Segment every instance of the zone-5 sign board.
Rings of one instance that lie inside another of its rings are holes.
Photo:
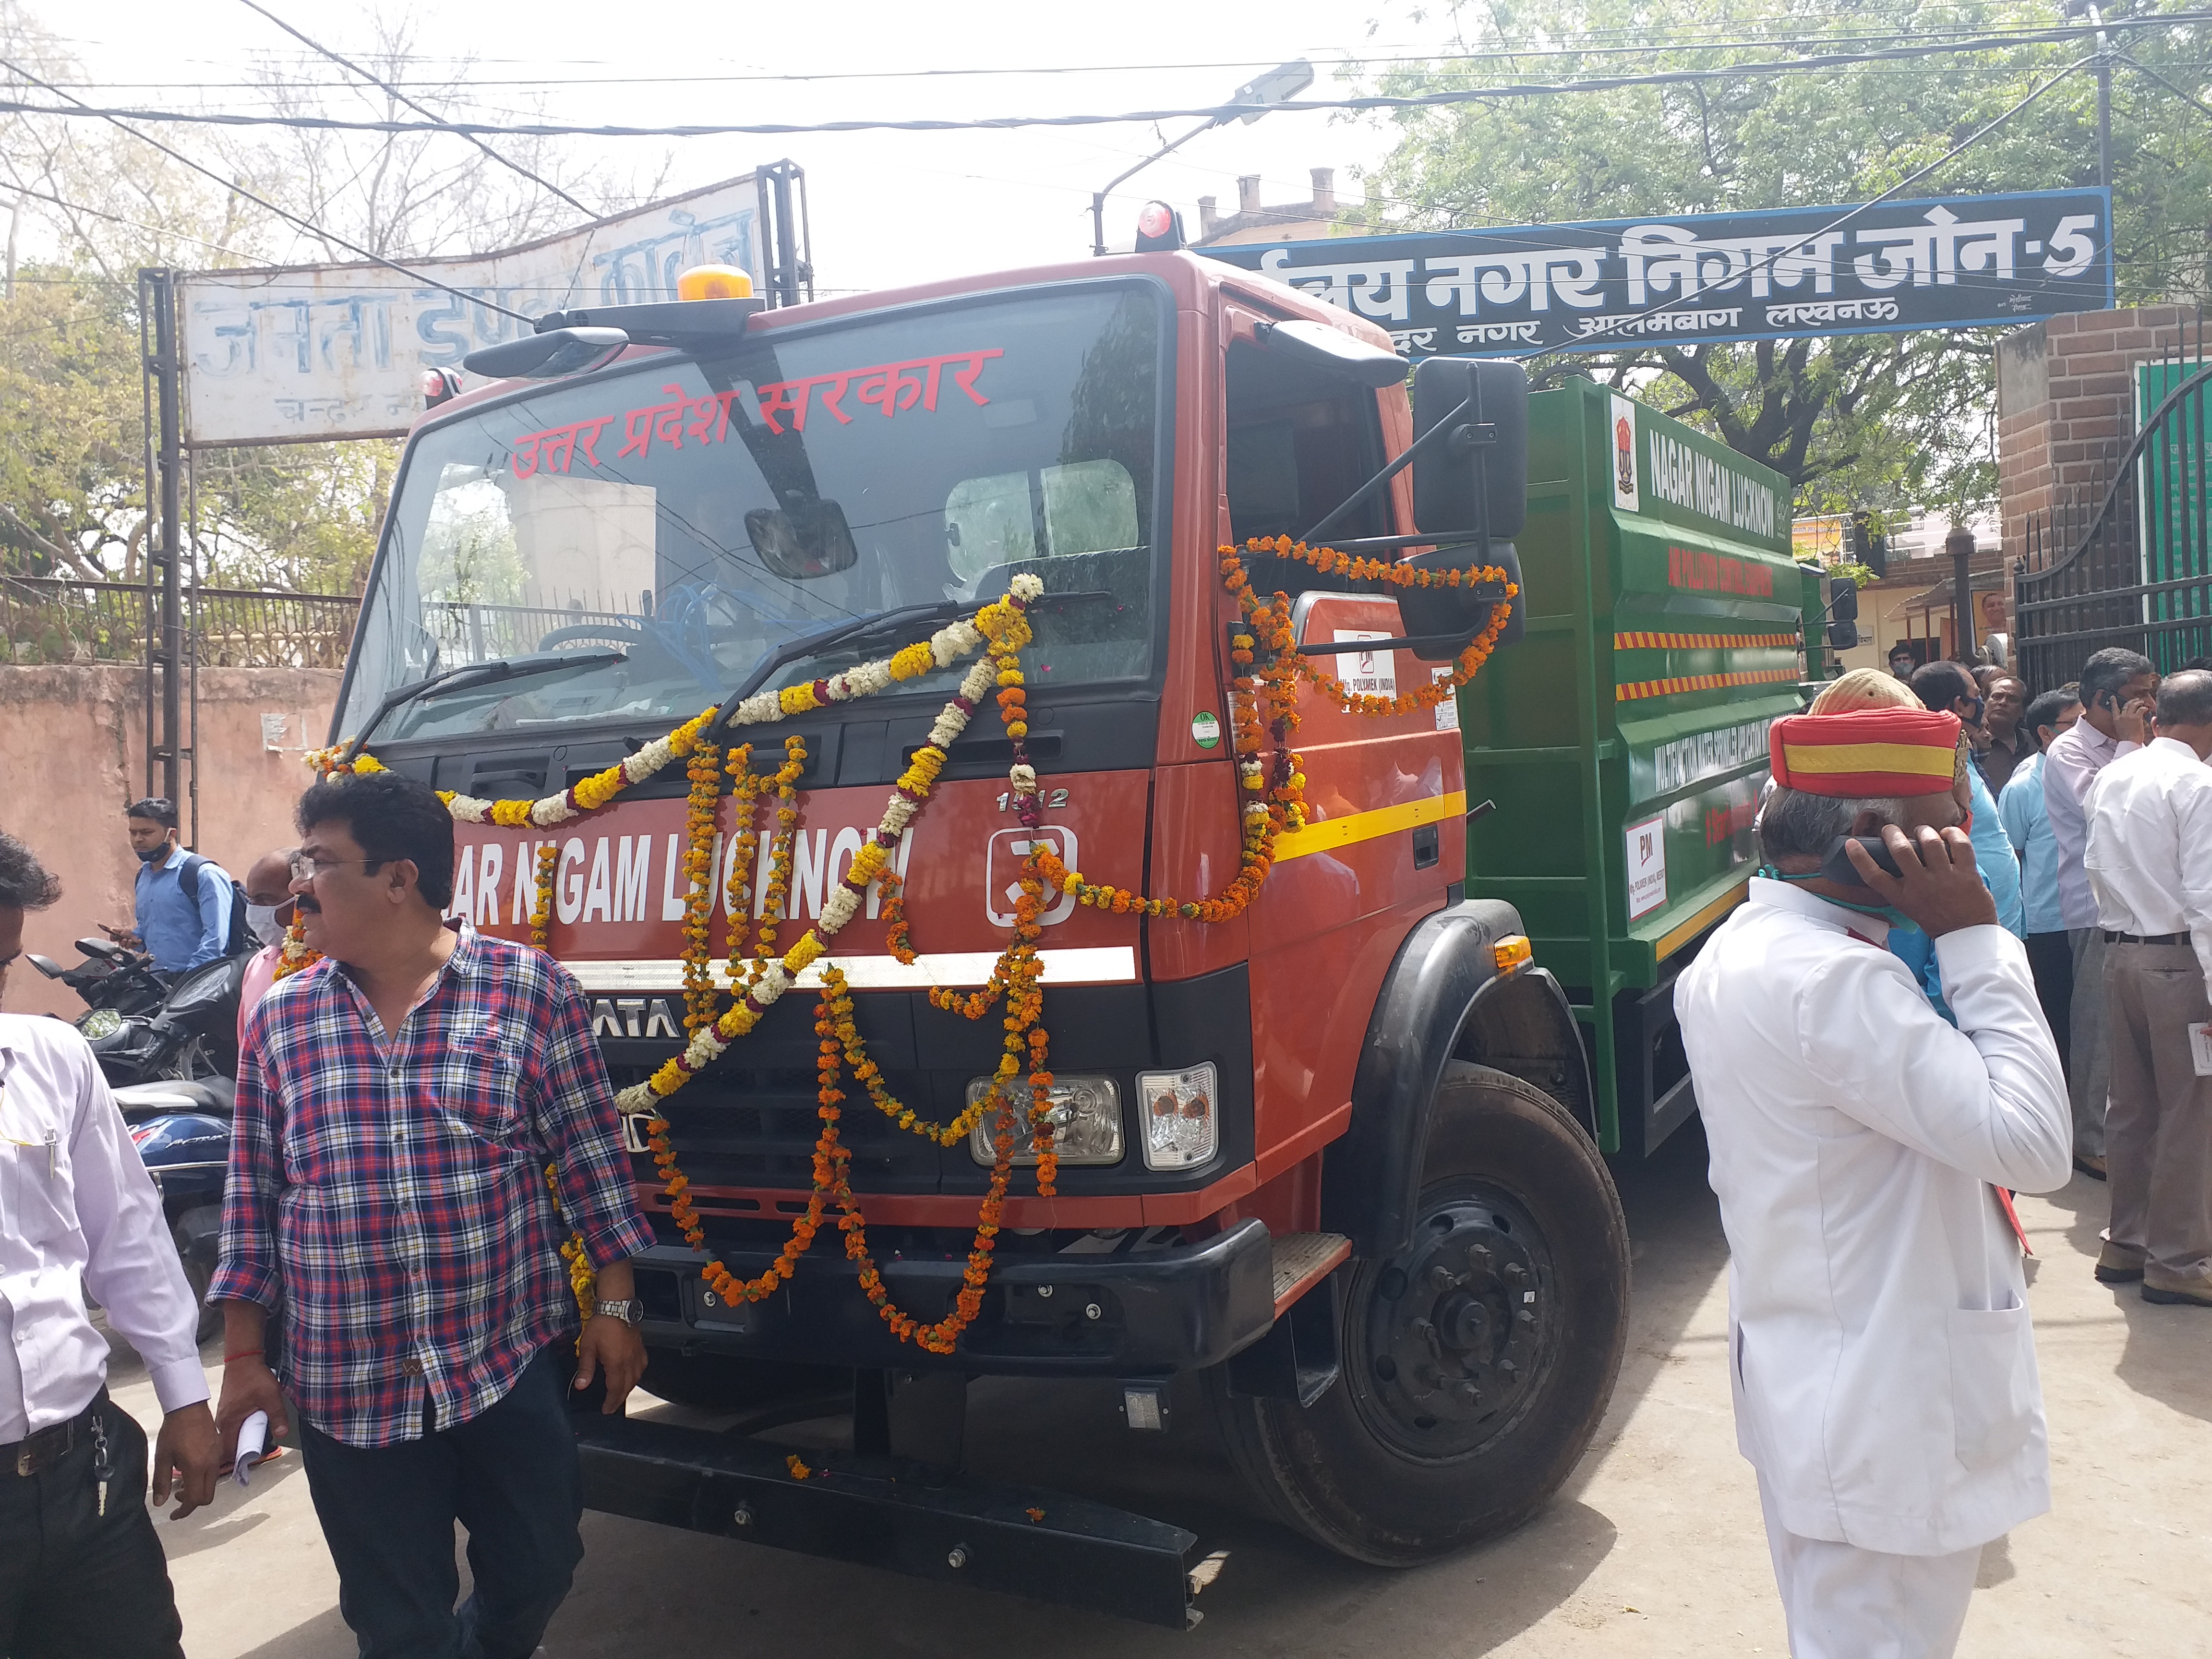
[[[2016,324],[2069,312],[2109,309],[2114,299],[2109,192],[2090,189],[1890,201],[1866,207],[1834,206],[1205,247],[1206,256],[1269,276],[1380,325],[1406,355],[1525,356],[1552,350],[1632,350],[1645,345]]]
[[[185,443],[196,447],[400,435],[423,408],[421,376],[426,368],[456,368],[469,351],[529,331],[527,319],[573,307],[674,300],[676,276],[698,263],[738,265],[762,280],[761,202],[756,178],[750,174],[489,256],[400,261],[429,283],[373,262],[191,273],[178,283],[185,358]]]

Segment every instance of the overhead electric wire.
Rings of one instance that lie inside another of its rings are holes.
[[[259,256],[233,248],[185,232],[148,225],[108,211],[73,202],[21,185],[11,185],[5,187],[6,193],[44,202],[72,213],[82,214],[157,236],[185,241],[250,263]]]
[[[240,0],[242,4],[331,61],[382,89],[401,103],[468,141],[489,158],[543,188],[592,221],[603,216],[557,185],[524,166],[506,157],[477,134],[461,131],[446,119],[368,70],[313,40],[254,0]]]
[[[120,130],[246,200],[307,233],[425,285],[485,307],[520,322],[534,325],[534,320],[481,295],[435,280],[387,257],[362,246],[259,196],[157,140],[125,125],[124,120],[111,114],[102,117]],[[5,58],[0,58],[0,68],[76,104],[76,99]]]
[[[1862,33],[1779,35],[1729,40],[1669,39],[1643,30],[1593,31],[1589,41],[1635,32],[1642,45],[1560,44],[1521,46],[1504,44],[1461,52],[1348,54],[1319,64],[1328,68],[1480,63],[1504,59],[1599,56],[1650,56],[1676,51],[1705,52],[1827,45],[1862,46],[1881,40],[1923,40],[1952,36],[1970,36],[2000,44],[2030,44],[2090,37],[2098,26],[2087,24],[1874,30]],[[1097,74],[1193,72],[1273,67],[1273,59],[1218,59],[1194,61],[928,69],[672,76],[537,76],[473,80],[471,84],[528,86],[812,83],[821,82],[1013,77]],[[2107,18],[2102,27],[2107,33],[2212,21],[2212,9]],[[1855,8],[1785,15],[1770,19],[1717,19],[1709,27],[1718,27],[1859,16]],[[483,63],[526,63],[547,60],[487,59],[398,54],[399,61],[472,66]],[[191,90],[250,89],[254,82],[182,83]],[[125,89],[135,85],[175,88],[176,82],[75,82]],[[605,58],[553,61],[604,64]],[[1685,19],[1672,27],[1700,27]],[[309,41],[314,51],[326,57],[334,55]]]
[[[2033,39],[2016,35],[1932,42],[1867,53],[1837,53],[1559,82],[1519,82],[1484,88],[1449,88],[1413,94],[1361,94],[1266,104],[1223,103],[1125,112],[967,118],[874,118],[806,123],[713,123],[658,126],[551,122],[424,121],[97,107],[72,98],[73,109],[0,99],[0,113],[81,117],[156,123],[391,133],[435,131],[537,137],[678,138],[736,136],[776,136],[873,131],[927,132],[1089,126],[1199,118],[1221,123],[1249,115],[1308,112],[1401,110],[1820,71],[1965,52]],[[2050,40],[2070,40],[2080,31],[2045,31]],[[26,76],[50,93],[58,88]]]

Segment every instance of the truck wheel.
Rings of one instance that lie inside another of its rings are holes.
[[[1313,1407],[1229,1395],[1223,1368],[1211,1378],[1217,1423],[1238,1472],[1287,1522],[1345,1556],[1378,1565],[1412,1565],[1514,1528],[1534,1515],[1580,1460],[1607,1406],[1625,1346],[1629,1268],[1626,1223],[1613,1182],[1594,1144],[1562,1108],[1531,1085],[1489,1067],[1449,1064],[1436,1096],[1412,1247],[1390,1261],[1352,1262],[1345,1291],[1340,1379]]]

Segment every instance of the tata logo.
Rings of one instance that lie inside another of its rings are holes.
[[[663,998],[624,997],[597,999],[592,1006],[592,1032],[595,1036],[676,1038],[680,1035],[672,1018],[669,1001]]]
[[[1034,841],[1042,839],[1069,870],[1080,870],[1075,832],[1062,826],[1046,825],[1034,831],[1025,829],[1001,830],[991,836],[987,854],[985,901],[987,917],[994,927],[1013,927],[1017,922],[1015,906],[1021,896],[1018,877]],[[1051,926],[1066,919],[1077,906],[1074,895],[1063,893],[1040,916],[1040,925]]]

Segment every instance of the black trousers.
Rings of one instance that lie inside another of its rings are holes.
[[[92,1435],[82,1427],[72,1450],[36,1474],[18,1476],[12,1462],[0,1468],[0,1653],[23,1659],[182,1659],[181,1627],[162,1550],[147,1507],[148,1442],[137,1422],[101,1391],[93,1407],[108,1444],[111,1467],[104,1517],[100,1514]]]
[[[2063,1067],[2070,1078],[2071,1006],[2074,988],[2073,953],[2068,933],[2063,930],[2046,933],[2030,933],[2024,940],[2039,1003],[2051,1027]]]
[[[391,1446],[367,1449],[346,1445],[301,1419],[300,1437],[311,1494],[341,1582],[340,1607],[365,1659],[527,1659],[568,1591],[581,1553],[581,1473],[564,1395],[572,1365],[565,1342],[539,1355],[499,1402],[467,1423]],[[474,1592],[457,1611],[459,1577],[453,1552],[455,1521],[466,1527]]]

